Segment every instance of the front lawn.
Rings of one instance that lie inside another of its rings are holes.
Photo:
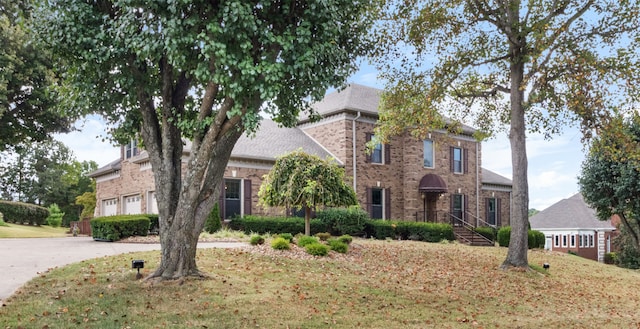
[[[316,258],[298,256],[292,251],[251,252],[261,248],[231,250],[213,249],[198,250],[199,268],[212,274],[212,278],[151,286],[136,280],[130,263],[134,258],[147,260],[143,272],[148,275],[159,262],[159,252],[136,253],[96,259],[53,270],[31,281],[0,310],[0,327],[5,328],[343,328],[627,328],[639,325],[637,316],[638,294],[634,288],[640,281],[640,274],[573,256],[536,250],[530,252],[530,263],[539,265],[546,262],[551,265],[549,276],[534,272],[500,271],[498,266],[506,255],[506,248],[470,247],[456,243],[448,244],[396,241],[354,240],[348,254]]]
[[[5,223],[5,225],[0,226],[0,238],[40,238],[59,237],[63,237],[67,236],[68,228],[61,227],[55,228],[48,226],[41,226],[21,225],[17,224]]]

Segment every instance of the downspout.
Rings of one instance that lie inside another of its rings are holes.
[[[352,120],[352,161],[353,173],[352,171],[353,177],[353,186],[354,192],[358,193],[357,192],[357,176],[356,151],[356,121],[361,117],[361,113],[359,110],[356,117]]]

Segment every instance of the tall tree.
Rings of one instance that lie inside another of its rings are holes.
[[[372,22],[365,15],[371,5],[369,0],[282,1],[248,0],[205,1],[201,0],[167,1],[108,1],[52,0],[45,2],[38,14],[41,31],[56,53],[65,58],[68,108],[101,114],[120,127],[114,131],[116,137],[130,138],[140,136],[150,159],[154,175],[160,218],[161,264],[149,278],[172,279],[203,275],[197,268],[195,255],[198,236],[217,199],[225,168],[236,140],[245,132],[250,133],[258,128],[261,109],[283,125],[292,126],[301,111],[312,111],[308,102],[320,99],[329,87],[341,85],[356,68],[356,58],[366,52],[369,44],[363,36]],[[184,139],[191,139],[189,158],[182,172]]]
[[[290,209],[305,209],[305,235],[311,235],[310,222],[312,210],[319,206],[326,206],[333,207],[357,205],[357,198],[352,188],[344,182],[344,169],[339,167],[336,163],[299,151],[294,151],[277,159],[273,167],[262,183],[259,192],[260,201],[268,206],[278,206]]]
[[[56,203],[65,214],[63,222],[65,226],[72,220],[77,220],[80,214],[81,207],[75,204],[75,198],[83,193],[94,191],[95,187],[87,174],[97,169],[97,164],[93,162],[78,162],[71,151],[61,142],[53,140],[39,143],[22,143],[0,153],[0,188],[3,192],[2,199],[15,200],[46,206]]]
[[[513,203],[511,239],[507,256],[501,267],[528,267],[527,249],[528,195],[526,133],[540,132],[549,138],[569,122],[578,122],[587,136],[614,107],[623,107],[637,100],[640,68],[638,47],[640,28],[640,4],[636,1],[589,1],[569,0],[558,1],[482,0],[420,0],[398,1],[388,0],[377,30],[379,48],[373,53],[388,87],[382,101],[379,126],[375,135],[384,142],[391,136],[408,130],[421,139],[430,130],[447,128],[456,132],[459,122],[476,125],[479,138],[497,132],[496,127],[508,127],[513,171]]]
[[[8,1],[0,0],[0,70],[0,151],[24,141],[28,142],[32,141],[37,142],[48,140],[53,132],[65,132],[69,130],[71,120],[55,110],[56,98],[51,86],[55,83],[53,71],[54,63],[46,50],[40,46],[28,27],[30,18],[29,12],[30,0]]]
[[[580,189],[585,201],[596,210],[597,215],[600,220],[609,220],[616,214],[625,228],[624,232],[631,237],[637,254],[640,250],[640,200],[638,196],[640,192],[640,115],[636,114],[626,119],[620,116],[611,119],[607,127],[593,140],[587,157],[582,164],[582,169],[579,179]]]

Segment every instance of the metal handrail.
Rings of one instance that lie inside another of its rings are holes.
[[[461,226],[465,229],[473,233],[474,238],[479,238],[486,241],[490,243],[495,243],[495,242],[487,238],[483,235],[479,233],[474,230],[475,226],[472,225],[468,222],[454,215],[450,214],[449,214],[451,218],[452,226],[455,226],[455,222],[458,222],[462,224]],[[462,236],[458,234],[455,235],[458,237],[471,243],[474,241],[470,241]]]
[[[476,224],[474,227],[484,226],[488,226],[493,228],[497,228],[497,225],[493,224],[491,224],[482,219],[483,218],[478,217],[467,211],[466,214],[472,217],[476,220]],[[485,225],[479,225],[478,222],[480,222]]]

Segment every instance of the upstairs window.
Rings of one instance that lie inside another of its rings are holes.
[[[372,150],[370,154],[366,154],[366,163],[383,164],[390,164],[391,161],[390,156],[390,145],[388,144],[377,143]],[[375,139],[375,135],[371,133],[366,133],[366,142],[369,143],[370,141]]]
[[[452,150],[452,162],[453,160],[452,171],[455,173],[463,173],[463,151],[461,148],[455,147]]]
[[[135,140],[131,140],[126,146],[125,144],[125,159],[128,159],[133,157],[139,154],[138,151],[137,143]]]
[[[431,140],[424,140],[423,145],[424,153],[423,160],[423,164],[425,168],[434,168],[434,148],[433,141]]]

